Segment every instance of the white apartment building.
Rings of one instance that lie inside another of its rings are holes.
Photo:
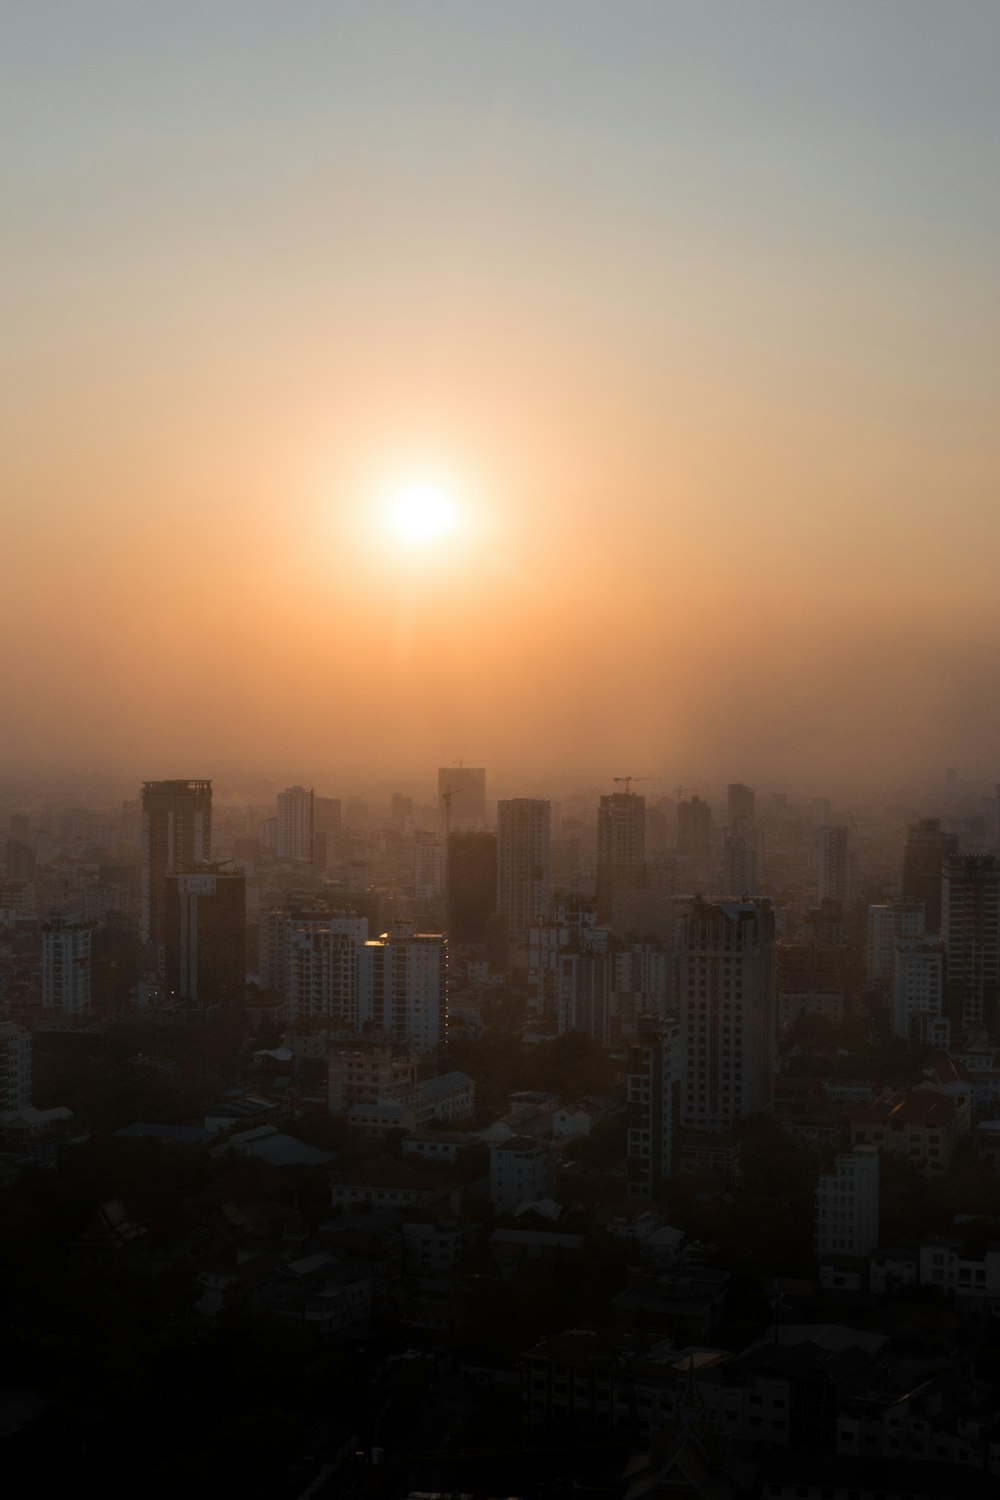
[[[56,1009],[68,1014],[80,1014],[90,1010],[92,995],[92,939],[96,924],[84,922],[79,915],[54,918],[43,926],[42,943],[42,990],[43,1006],[48,1009]]]
[[[289,1022],[316,1021],[349,1032],[357,1031],[359,1023],[358,996],[358,954],[367,934],[367,919],[350,917],[300,918],[286,916],[285,922],[277,925],[284,945],[282,969],[282,987],[286,1002],[286,1015]]]
[[[816,1195],[816,1248],[819,1260],[843,1256],[857,1258],[869,1255],[878,1245],[879,1217],[879,1150],[873,1146],[860,1146],[837,1155],[832,1172],[820,1174]]]
[[[313,857],[314,811],[314,792],[297,785],[279,793],[276,799],[275,851],[278,858],[309,862]]]
[[[899,938],[894,945],[894,955],[892,999],[893,1031],[897,1037],[927,1040],[927,1021],[943,1016],[945,957],[943,942],[933,938]]]
[[[416,934],[411,923],[397,923],[384,938],[361,944],[358,949],[358,983],[357,1024],[406,1042],[421,1052],[433,1051],[447,1039],[446,989],[447,985],[447,940],[442,934]]]
[[[867,978],[870,986],[892,979],[896,942],[900,939],[921,938],[925,932],[925,916],[923,903],[914,901],[897,901],[869,905],[867,928]]]
[[[490,1203],[495,1214],[515,1214],[520,1204],[554,1197],[556,1153],[552,1147],[528,1138],[514,1137],[508,1141],[490,1145]]]
[[[852,886],[850,862],[849,831],[846,826],[833,826],[826,824],[819,828],[817,851],[817,883],[819,900],[832,899],[844,904],[850,899]]]

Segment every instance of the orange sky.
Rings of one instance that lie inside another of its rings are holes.
[[[511,7],[305,5],[294,29],[265,4],[174,5],[155,17],[96,2],[83,22],[69,0],[5,19],[9,118],[0,172],[10,213],[5,344],[3,765],[116,766],[136,775],[205,774],[239,764],[335,786],[466,758],[508,779],[649,772],[817,783],[832,776],[909,774],[951,763],[990,773],[997,733],[997,183],[996,10],[971,3],[946,35],[933,5],[731,7],[719,4]],[[410,473],[442,477],[461,517],[449,543],[414,556],[385,534],[385,501]]]

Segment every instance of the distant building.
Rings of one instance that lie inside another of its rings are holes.
[[[297,785],[278,794],[276,801],[276,854],[278,859],[308,862],[313,861],[314,817],[314,792]]]
[[[212,802],[211,780],[171,780],[145,782],[142,787],[141,841],[142,897],[142,938],[161,946],[164,940],[165,875],[208,863],[211,857]]]
[[[498,801],[497,808],[497,913],[506,919],[510,934],[523,934],[530,926],[547,917],[550,900],[550,834],[551,808],[548,801],[525,798]]]
[[[819,828],[817,855],[817,879],[818,899],[821,903],[828,899],[846,905],[851,897],[851,875],[849,859],[849,829],[845,826],[833,826],[826,824]]]
[[[648,1022],[640,1027],[638,1038],[628,1049],[628,1107],[627,1122],[628,1196],[638,1198],[653,1198],[674,1171],[676,1134],[680,1118],[682,1081],[686,1062],[683,1029],[678,1021],[666,1020],[661,1022]]]
[[[556,1153],[552,1147],[526,1138],[515,1137],[508,1141],[490,1145],[490,1203],[494,1214],[514,1215],[521,1204],[554,1197]]]
[[[842,944],[784,941],[777,943],[777,1014],[779,1025],[788,1026],[800,1015],[818,1014],[836,1022],[843,1018],[848,987],[848,949]]]
[[[895,942],[892,987],[892,1008],[893,1030],[897,1037],[918,1041],[930,1041],[928,1022],[937,1020],[943,1016],[945,960],[944,944],[936,937],[901,937]]]
[[[1000,995],[1000,857],[987,855],[949,858],[943,866],[941,912],[942,932],[947,958],[948,1010],[954,1023],[966,1028],[984,1024],[991,1029],[997,1026]]]
[[[958,835],[943,832],[939,818],[928,818],[920,820],[909,827],[904,852],[902,878],[902,897],[905,902],[923,903],[925,915],[925,930],[928,934],[941,932],[942,875],[945,862],[958,854]]]
[[[645,822],[645,799],[637,794],[626,792],[602,796],[598,807],[596,880],[597,922],[606,923],[612,919],[616,895],[621,891],[643,889],[646,883]]]
[[[89,1012],[92,1000],[93,935],[97,924],[84,921],[78,915],[53,918],[44,925],[42,935],[42,998],[44,1008],[58,1010],[68,1015]]]
[[[246,881],[243,875],[211,868],[166,876],[164,962],[166,983],[179,997],[209,1004],[235,1004],[243,1001],[246,989]]]
[[[447,1034],[447,939],[441,934],[416,933],[410,923],[397,923],[385,937],[358,945],[358,1025],[401,1041],[408,1041],[419,1051],[432,1051],[445,1042]]]
[[[922,937],[925,929],[925,916],[922,902],[895,901],[868,905],[867,976],[869,985],[877,985],[892,978],[896,940]]]
[[[418,829],[413,836],[413,886],[414,898],[419,901],[435,900],[445,893],[445,846],[434,833]]]
[[[451,833],[448,843],[446,868],[448,932],[450,942],[465,945],[485,945],[490,923],[497,909],[497,835],[487,832],[459,832]]]
[[[29,1029],[4,1020],[0,1025],[0,1113],[29,1107],[31,1103],[31,1034]]]
[[[441,767],[438,772],[438,800],[441,813],[441,826],[446,832],[483,829],[486,819],[485,768],[459,766]]]
[[[859,1146],[837,1155],[832,1171],[820,1174],[816,1195],[816,1249],[819,1260],[843,1256],[857,1258],[869,1255],[878,1245],[879,1225],[879,1150],[872,1146]]]
[[[680,919],[677,937],[678,996],[685,1033],[686,1063],[682,1105],[683,1125],[703,1130],[722,1131],[742,1117],[773,1108],[774,1097],[776,988],[774,918],[769,901],[708,903],[696,897]]]
[[[742,821],[752,825],[755,809],[755,795],[753,789],[742,784],[736,783],[728,785],[727,792],[727,819],[729,828],[734,828]]]
[[[711,845],[711,825],[712,821],[710,805],[695,794],[689,801],[679,801],[677,807],[677,848],[679,853],[686,855],[703,855],[709,852]]]
[[[758,895],[759,867],[758,850],[758,837],[746,821],[742,820],[731,828],[723,837],[722,899],[730,900],[753,899]]]

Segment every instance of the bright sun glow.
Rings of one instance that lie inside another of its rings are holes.
[[[411,484],[395,494],[388,505],[388,520],[390,528],[399,540],[409,545],[428,545],[443,539],[454,530],[458,519],[456,508],[448,492],[439,485],[427,483]]]

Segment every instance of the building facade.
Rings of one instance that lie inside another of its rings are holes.
[[[141,806],[142,940],[162,946],[164,940],[165,878],[168,873],[180,872],[209,862],[211,855],[212,807],[211,780],[171,780],[145,782],[142,787]]]

